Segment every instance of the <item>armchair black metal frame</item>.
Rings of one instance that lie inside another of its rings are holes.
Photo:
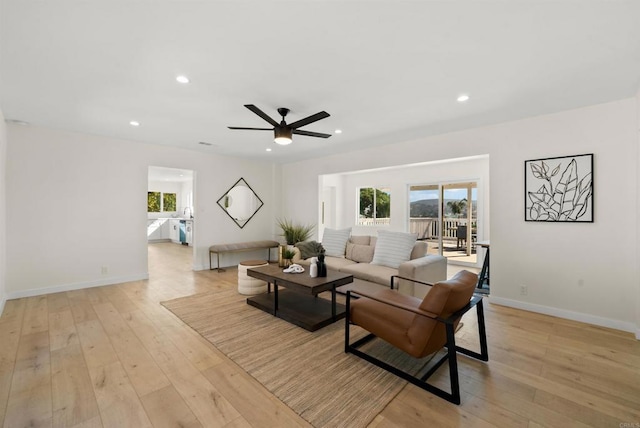
[[[455,404],[460,404],[460,389],[457,364],[457,352],[482,361],[488,361],[488,353],[482,295],[474,294],[467,305],[447,318],[435,317],[430,318],[445,325],[446,333],[446,343],[444,347],[447,351],[424,375],[419,378],[412,375],[358,349],[363,345],[376,337],[373,332],[351,344],[349,339],[350,327],[352,323],[350,319],[351,298],[364,297],[404,310],[409,311],[421,316],[428,316],[423,313],[415,311],[355,290],[349,290],[346,297],[345,340],[345,353],[351,353],[406,380],[411,383],[446,400]],[[475,306],[477,313],[477,321],[479,337],[480,353],[456,345],[455,338],[455,322],[468,312]],[[451,392],[446,391],[428,383],[427,380],[448,360]],[[426,285],[433,285],[424,282],[398,276],[392,276],[391,281],[392,290],[394,277]]]

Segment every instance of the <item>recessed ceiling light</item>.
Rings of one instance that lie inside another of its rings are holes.
[[[185,84],[190,82],[189,78],[183,75],[180,75],[176,77],[176,80],[181,83]]]
[[[468,94],[462,94],[458,96],[457,101],[461,103],[468,101],[470,97],[469,96]]]
[[[271,148],[267,148],[266,150],[267,152],[271,152],[273,150]]]
[[[140,124],[138,121],[131,121],[129,122],[131,126],[137,127],[141,125]]]
[[[342,130],[338,129],[337,128],[334,132],[336,133],[334,134],[341,134],[342,132]]]

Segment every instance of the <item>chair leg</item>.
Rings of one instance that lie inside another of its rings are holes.
[[[411,383],[448,401],[459,405],[461,401],[457,357],[458,352],[479,360],[488,361],[488,353],[482,301],[477,304],[479,333],[481,353],[457,346],[455,342],[455,330],[453,324],[445,324],[447,340],[445,347],[447,351],[422,377],[418,378],[368,354],[358,349],[360,346],[376,337],[372,333],[351,344],[349,343],[350,309],[350,296],[348,291],[346,304],[347,310],[345,318],[345,353],[351,353],[406,380]],[[448,361],[451,393],[427,383],[428,378],[438,370],[446,362]]]
[[[488,347],[487,343],[485,322],[484,315],[483,305],[483,301],[481,299],[476,306],[477,314],[478,329],[480,345],[481,353],[481,361],[489,361],[488,352]]]
[[[473,358],[483,361],[489,361],[488,353],[488,349],[486,335],[485,321],[484,319],[483,302],[481,299],[476,306],[477,314],[477,318],[479,338],[480,348],[480,353],[458,346],[455,347],[456,351]]]
[[[455,343],[455,334],[454,327],[451,323],[446,325],[447,345],[447,349],[449,368],[450,379],[451,395],[451,399],[450,401],[456,404],[460,404],[460,392],[457,363],[457,351]]]

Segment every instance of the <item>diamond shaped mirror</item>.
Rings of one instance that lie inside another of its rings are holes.
[[[240,178],[217,202],[218,204],[233,221],[242,229],[248,222],[258,211],[264,204],[263,202],[244,179]]]

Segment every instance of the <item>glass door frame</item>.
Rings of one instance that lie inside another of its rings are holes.
[[[409,230],[413,232],[411,222],[411,192],[420,190],[433,191],[437,191],[438,203],[438,215],[435,232],[437,236],[438,254],[444,256],[445,229],[449,226],[445,226],[446,217],[445,216],[446,209],[444,196],[447,190],[456,189],[466,189],[467,211],[467,215],[464,219],[467,225],[473,225],[473,188],[478,189],[480,180],[476,179],[453,181],[426,184],[408,185],[408,202],[409,206],[408,211]],[[466,245],[466,256],[471,256],[474,240],[474,236],[477,236],[478,227],[474,235],[472,227],[467,227],[464,241]],[[455,260],[455,258],[447,257],[448,260],[455,264],[479,267],[479,258],[476,252],[476,262]],[[476,227],[480,223],[477,196],[479,196],[476,191]],[[421,238],[419,233],[419,239],[428,239],[425,231]],[[433,224],[429,224],[428,228],[433,228]]]

